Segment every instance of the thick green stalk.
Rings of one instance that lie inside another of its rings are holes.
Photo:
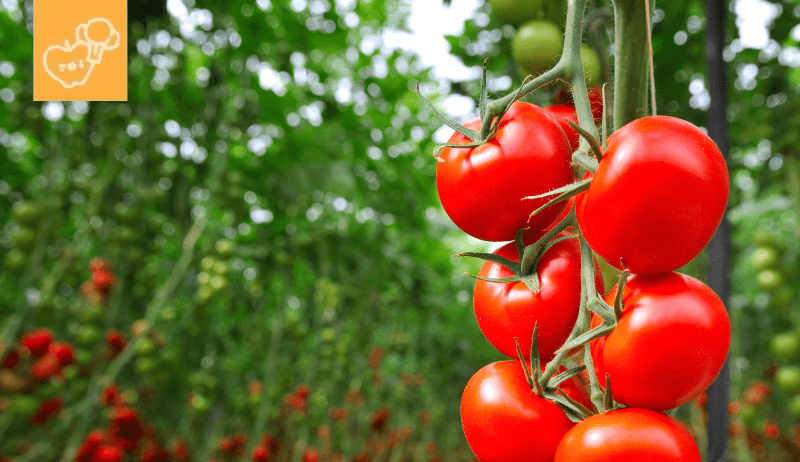
[[[614,99],[614,122],[613,131],[634,120],[648,115],[648,64],[649,60],[648,49],[648,23],[645,10],[645,2],[640,0],[614,0],[615,20]],[[654,11],[654,4],[650,3],[650,12]]]
[[[501,115],[504,108],[508,106],[512,101],[518,100],[542,86],[557,79],[568,78],[574,83],[573,75],[583,75],[583,68],[580,56],[580,46],[582,38],[584,12],[586,8],[587,0],[568,0],[566,21],[564,50],[561,57],[554,67],[524,84],[519,92],[510,94],[491,102],[487,109],[487,117],[483,120],[482,133],[486,134],[493,119]],[[596,135],[596,130],[589,111],[589,119],[576,101],[576,105],[580,125]],[[590,106],[586,97],[586,108]],[[582,86],[585,90],[585,82]]]

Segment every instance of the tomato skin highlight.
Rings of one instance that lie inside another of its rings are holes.
[[[537,264],[537,272],[540,284],[540,292],[534,293],[522,282],[500,283],[477,280],[474,289],[473,306],[480,329],[489,342],[502,353],[511,358],[518,358],[514,338],[518,338],[521,351],[526,359],[530,359],[531,342],[534,328],[538,321],[538,342],[541,361],[546,362],[553,358],[557,349],[563,345],[576,322],[579,310],[581,281],[580,268],[580,250],[578,238],[571,238],[557,243],[545,252]],[[499,264],[486,261],[478,276],[489,278],[504,278],[512,275],[511,271]],[[514,242],[499,248],[495,253],[514,261],[520,261]],[[599,266],[596,266],[596,290],[604,295],[604,286]]]
[[[503,117],[495,137],[489,142],[474,148],[444,148],[439,157],[443,160],[437,163],[436,180],[438,194],[445,212],[460,229],[474,237],[488,241],[511,241],[518,230],[527,227],[533,232],[547,228],[564,208],[565,203],[555,204],[529,219],[529,214],[546,203],[549,198],[523,200],[524,197],[542,194],[568,184],[572,181],[571,157],[572,153],[569,142],[559,124],[543,109],[528,103],[516,102]],[[447,142],[461,144],[470,143],[469,139],[456,132]],[[480,119],[474,119],[463,125],[476,130],[480,128]]]
[[[575,425],[555,403],[534,394],[523,373],[522,366],[518,360],[496,362],[485,366],[473,375],[463,393],[461,403],[461,419],[467,441],[475,455],[482,462],[552,462],[558,443],[568,430]],[[578,402],[589,403],[588,394],[571,382],[574,378],[562,384],[563,391]]]
[[[714,380],[723,366],[730,347],[731,325],[725,306],[716,294],[701,281],[683,274],[673,272],[651,276],[635,275],[628,278],[623,294],[623,312],[618,324],[610,334],[591,343],[591,351],[597,377],[604,385],[606,372],[610,376],[613,399],[627,406],[661,411],[671,409],[687,403],[702,393]],[[606,297],[606,302],[613,305],[617,290],[615,286]],[[601,325],[602,320],[594,315],[591,326]]]
[[[626,408],[591,416],[580,422],[568,432],[558,446],[554,462],[701,462],[701,456],[696,443],[687,429],[675,419],[656,411],[634,408]]]
[[[580,228],[591,248],[610,264],[620,269],[624,266],[633,274],[654,274],[672,271],[681,267],[698,255],[711,239],[723,216],[727,204],[730,188],[728,170],[723,156],[712,140],[696,126],[677,118],[665,116],[651,116],[635,120],[608,137],[606,150],[589,189],[576,203],[576,213]]]

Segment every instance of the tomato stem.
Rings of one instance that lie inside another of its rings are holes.
[[[645,1],[614,0],[615,23],[614,108],[614,131],[634,120],[648,115],[648,101],[647,97],[648,89],[648,22],[646,16]],[[647,8],[652,11],[652,3]]]
[[[572,159],[573,163],[578,165],[588,171],[594,174],[599,166],[599,162],[593,158],[589,157],[584,151],[578,150],[573,153]]]

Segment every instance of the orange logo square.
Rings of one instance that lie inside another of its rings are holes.
[[[34,66],[34,101],[127,101],[127,0],[34,0],[33,58]]]

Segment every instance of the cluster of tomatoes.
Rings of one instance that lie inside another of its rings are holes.
[[[14,220],[11,224],[10,228],[13,246],[8,252],[3,263],[5,269],[14,274],[20,274],[25,271],[30,261],[30,253],[35,243],[37,235],[37,231],[36,227],[40,220],[43,211],[41,206],[32,202],[22,201],[14,203],[11,210]]]
[[[22,336],[17,344],[11,347],[0,364],[0,405],[13,414],[28,421],[32,425],[42,425],[60,412],[64,402],[60,394],[68,380],[75,377],[77,371],[74,365],[75,357],[74,349],[69,343],[55,340],[52,332],[45,328],[38,328]]]
[[[713,141],[700,128],[677,118],[658,116],[640,118],[615,131],[594,155],[596,168],[577,181],[572,163],[574,148],[558,121],[542,107],[516,101],[502,116],[492,139],[478,146],[457,147],[472,142],[468,135],[482,126],[479,119],[466,122],[441,151],[436,174],[437,190],[445,212],[461,230],[483,241],[509,242],[491,254],[468,254],[487,260],[476,279],[473,303],[478,324],[489,342],[503,354],[516,360],[495,362],[479,370],[467,384],[461,402],[462,425],[469,445],[481,462],[526,461],[659,460],[700,461],[700,452],[689,431],[663,412],[694,400],[713,382],[724,364],[730,346],[731,326],[724,304],[706,284],[676,270],[693,260],[711,239],[724,214],[729,194],[729,177],[725,160]],[[592,252],[621,271],[624,278],[607,293]],[[551,197],[571,190],[572,200],[548,201]],[[577,377],[585,366],[592,392]],[[561,365],[572,355],[571,362],[584,365],[567,371]],[[582,312],[586,322],[591,311],[591,326],[580,327]]]

